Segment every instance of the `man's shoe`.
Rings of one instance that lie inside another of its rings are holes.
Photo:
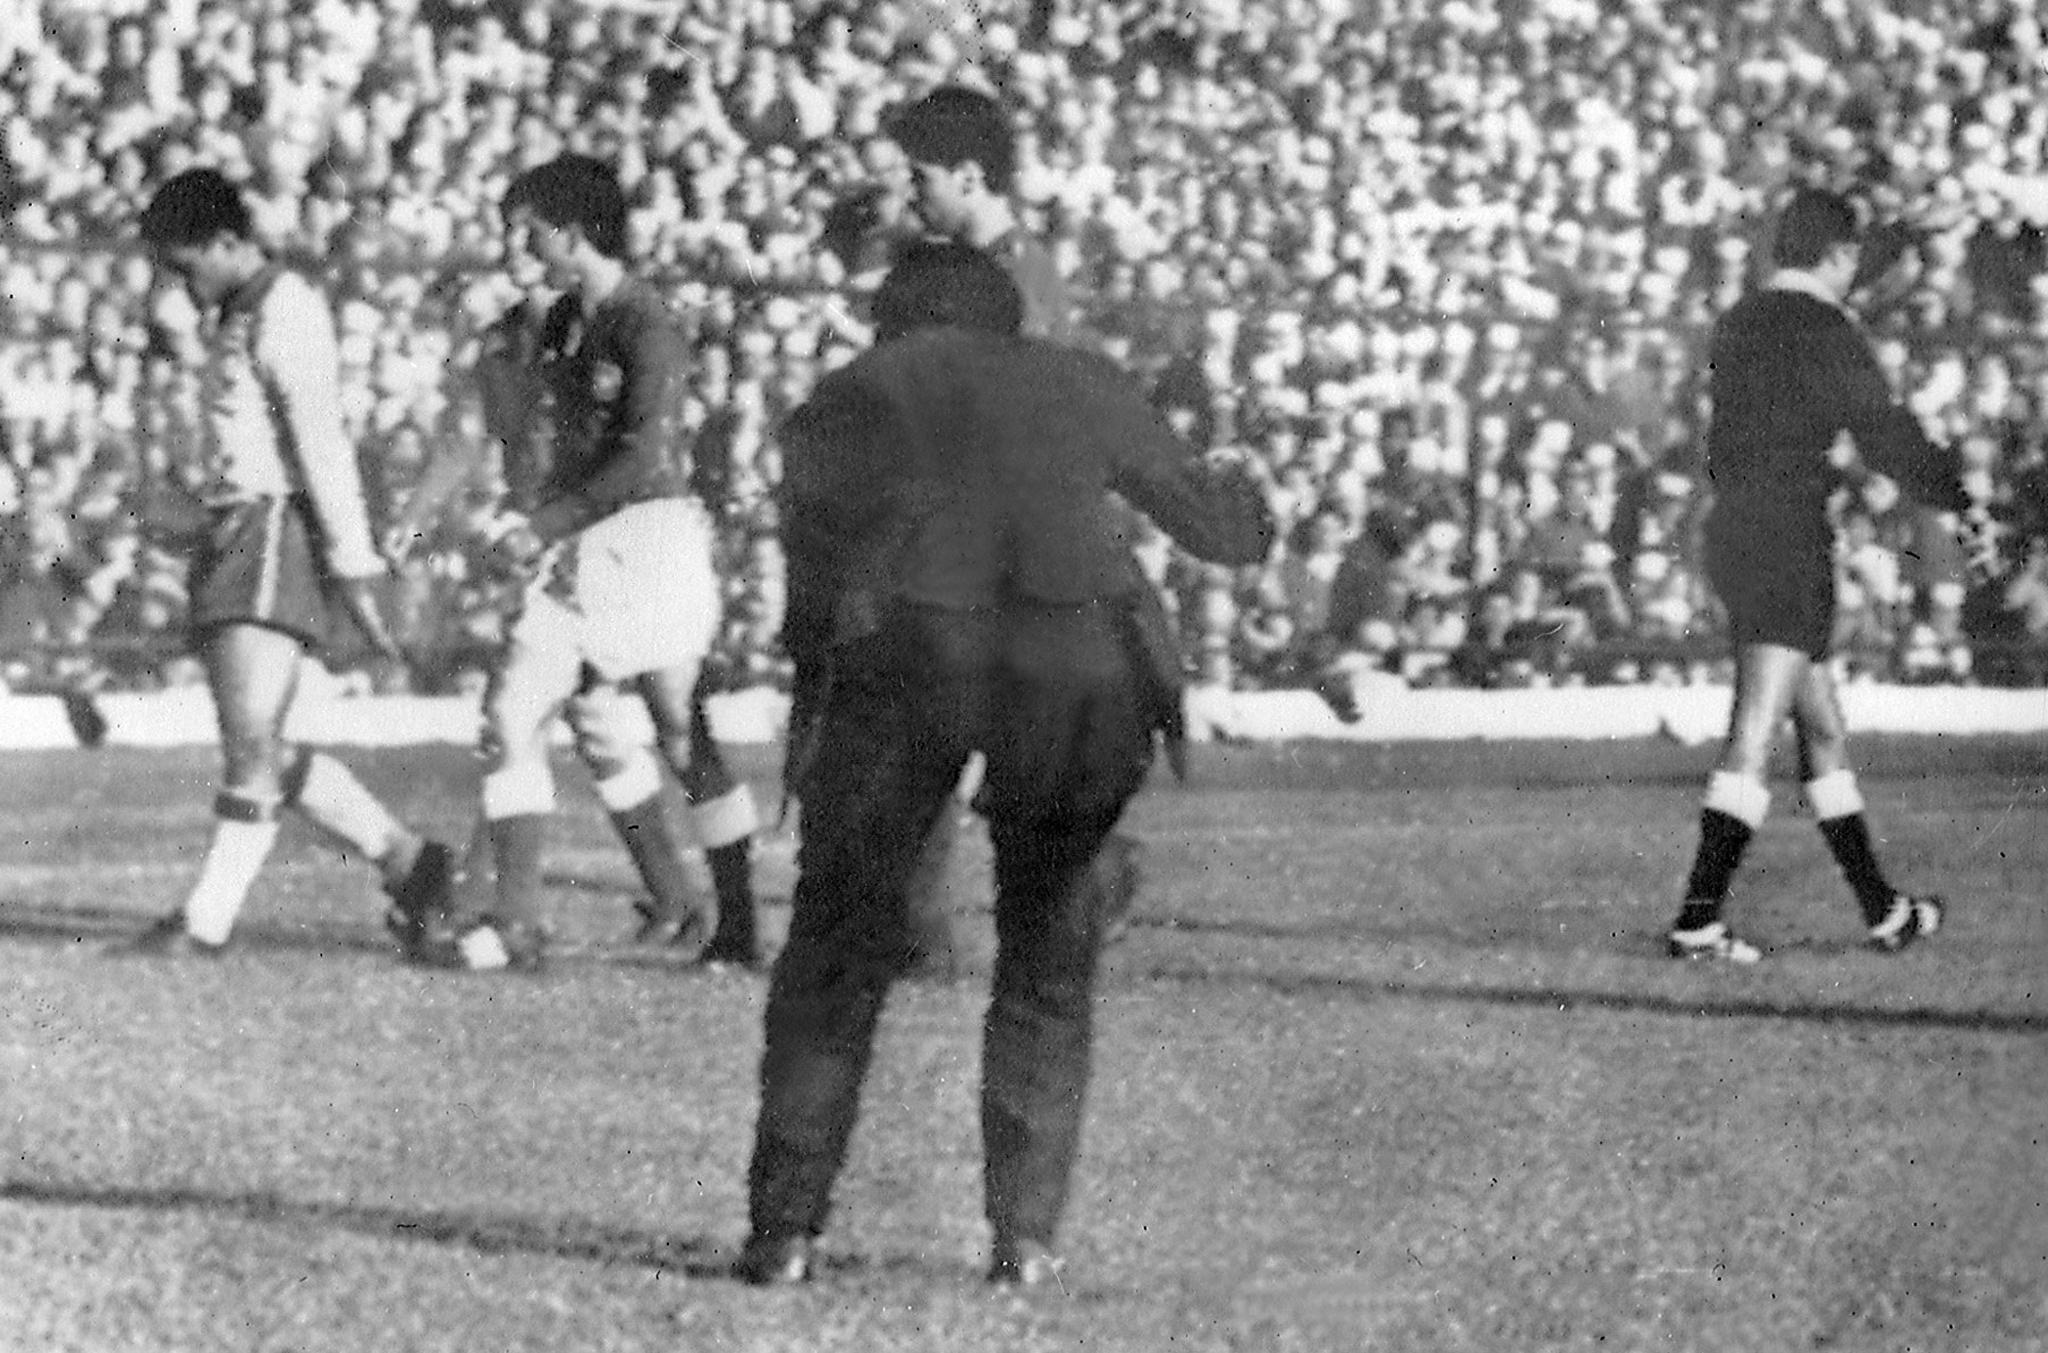
[[[429,930],[435,918],[445,915],[451,904],[457,866],[454,850],[440,841],[428,840],[423,843],[417,857],[405,876],[386,891],[392,902],[385,916],[385,925],[404,954],[413,955],[426,944]]]
[[[756,1235],[749,1237],[732,1271],[738,1280],[754,1286],[786,1286],[806,1282],[813,1276],[815,1240],[807,1235]]]
[[[474,972],[537,972],[546,965],[547,934],[535,924],[502,922],[488,917],[451,932],[427,936],[412,956],[427,966]]]
[[[1764,952],[1760,948],[1734,935],[1723,921],[1715,921],[1690,930],[1673,929],[1667,933],[1667,951],[1672,958],[1699,960],[1715,960],[1743,965],[1754,964],[1762,958]]]
[[[118,956],[175,959],[193,958],[218,959],[229,949],[229,942],[212,943],[193,935],[186,927],[182,913],[161,918],[140,934],[114,946],[110,952]]]
[[[1871,949],[1884,953],[1897,953],[1919,939],[1930,936],[1939,930],[1945,918],[1945,903],[1941,898],[1930,896],[1921,897],[1899,894],[1894,897],[1891,910],[1883,920],[1869,930],[1867,944]]]
[[[716,925],[716,912],[707,915],[705,908],[693,906],[670,912],[659,909],[650,898],[634,902],[634,910],[641,919],[631,941],[637,947],[677,951],[686,961],[696,962],[705,954]]]
[[[1064,1262],[1047,1247],[1035,1241],[999,1241],[995,1244],[987,1280],[994,1285],[1031,1290],[1065,1291],[1063,1276]]]

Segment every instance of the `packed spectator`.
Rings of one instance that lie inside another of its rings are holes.
[[[1112,0],[245,0],[13,0],[0,8],[0,274],[0,514],[0,646],[16,684],[86,661],[129,681],[178,679],[138,655],[179,616],[178,580],[136,530],[166,497],[195,394],[175,359],[192,323],[121,241],[149,187],[189,163],[214,163],[249,184],[267,234],[325,273],[339,299],[351,418],[381,503],[400,502],[438,449],[482,435],[459,374],[506,296],[490,278],[491,213],[513,173],[566,149],[606,155],[632,190],[634,239],[694,329],[692,429],[728,498],[730,610],[723,660],[735,681],[776,680],[775,420],[862,340],[848,288],[859,262],[820,243],[835,205],[861,192],[883,223],[895,215],[903,169],[885,131],[892,107],[946,79],[992,88],[1023,124],[1018,192],[1086,300],[1088,330],[1153,378],[1168,414],[1202,442],[1251,454],[1289,531],[1267,568],[1240,576],[1154,559],[1195,665],[1210,679],[1254,682],[1672,680],[1711,675],[1716,616],[1695,564],[1701,340],[1710,321],[1753,277],[1758,233],[1788,183],[1857,186],[1882,222],[1862,312],[1915,411],[2005,489],[2048,441],[2048,45],[2026,0],[1664,4],[1627,0],[1217,0],[1185,7]],[[1987,672],[1972,644],[2048,629],[2035,566],[1988,606],[1965,594],[1949,522],[1910,513],[1875,482],[1844,498],[1845,661],[1870,675],[1951,681]],[[403,562],[400,592],[424,683],[460,682],[465,654],[491,642],[498,599],[472,560],[484,482]]]

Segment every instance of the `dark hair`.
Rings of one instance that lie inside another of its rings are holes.
[[[1022,294],[1006,269],[986,252],[964,243],[926,239],[907,244],[881,284],[872,304],[878,340],[885,341],[922,328],[955,326],[1012,336],[1021,330],[1024,313]]]
[[[507,218],[524,209],[550,226],[576,227],[599,252],[613,259],[624,259],[626,249],[627,200],[615,172],[603,161],[585,155],[565,154],[519,174],[507,189],[502,207]]]
[[[177,174],[158,188],[139,218],[138,231],[144,243],[155,248],[203,244],[223,233],[246,239],[252,235],[252,216],[237,186],[215,168],[191,168]]]
[[[900,111],[889,125],[890,136],[913,162],[952,167],[968,162],[978,164],[991,191],[1007,194],[1014,178],[1016,161],[1015,131],[1009,118],[992,97],[963,85],[944,85]]]
[[[1772,257],[1781,267],[1810,268],[1822,263],[1837,246],[1858,241],[1859,219],[1854,203],[1843,195],[1826,190],[1807,188],[1796,192],[1787,204],[1778,221],[1772,247]]]

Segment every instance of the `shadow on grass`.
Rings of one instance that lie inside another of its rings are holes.
[[[608,1265],[664,1269],[702,1278],[729,1278],[731,1255],[706,1237],[673,1235],[606,1225],[582,1219],[510,1215],[458,1210],[428,1211],[287,1199],[273,1192],[231,1193],[186,1186],[135,1186],[43,1179],[0,1182],[0,1202],[22,1205],[192,1215],[264,1225],[305,1226],[350,1232],[375,1239],[406,1241],[465,1249],[487,1255],[526,1254]]]
[[[139,1186],[44,1178],[0,1181],[0,1204],[192,1216],[208,1220],[348,1232],[374,1240],[427,1244],[492,1256],[521,1255],[624,1268],[655,1269],[693,1279],[738,1282],[731,1271],[739,1249],[702,1235],[682,1235],[606,1224],[583,1218],[533,1216],[464,1210],[423,1210],[289,1199],[271,1191],[238,1193],[187,1186]],[[814,1272],[819,1279],[910,1279],[924,1287],[935,1277],[933,1262],[921,1255],[859,1255],[827,1250],[818,1255]],[[1102,1302],[1119,1293],[1109,1289],[1087,1293],[1087,1300]],[[974,1274],[963,1268],[958,1275],[965,1280]]]
[[[154,919],[130,910],[104,907],[6,904],[0,912],[0,940],[69,944],[101,944],[116,950],[124,942],[138,936]],[[237,926],[232,939],[235,949],[329,952],[336,950],[369,953],[390,953],[393,945],[381,929],[269,925],[245,922]]]
[[[126,945],[141,934],[150,920],[128,910],[98,907],[24,905],[0,902],[0,943],[17,942],[67,946],[90,945],[99,947],[110,960],[137,957],[124,951]],[[355,954],[400,961],[391,937],[379,925],[341,926],[266,923],[260,920],[240,922],[233,931],[231,952],[218,961],[229,962],[246,953]],[[621,940],[617,942],[567,940],[557,937],[547,949],[549,962],[599,960],[620,966],[668,968],[680,966],[676,955]]]
[[[1885,1007],[1809,1000],[1717,996],[1705,999],[1638,992],[1601,991],[1552,986],[1508,986],[1479,983],[1418,983],[1300,972],[1221,971],[1184,965],[1154,963],[1140,966],[1136,972],[1147,979],[1259,987],[1286,994],[1314,993],[1360,1000],[1405,1000],[1439,1003],[1473,1003],[1558,1010],[1609,1010],[1682,1018],[1765,1019],[1816,1023],[2025,1035],[2048,1033],[2048,1016],[2001,1011]]]
[[[1311,993],[1360,1001],[1386,999],[1441,1003],[1473,1003],[1558,1010],[1607,1010],[1683,1018],[1766,1019],[1832,1025],[1946,1030],[1993,1034],[2048,1034],[2048,1016],[2008,1011],[1879,1006],[1789,998],[1718,995],[1710,998],[1551,986],[1515,986],[1472,982],[1414,982],[1292,970],[1275,965],[1260,970],[1141,960],[1120,964],[1125,978],[1261,988],[1287,994]],[[99,943],[115,946],[138,930],[133,913],[103,908],[14,908],[0,914],[0,942]],[[252,951],[357,952],[393,956],[390,941],[380,931],[244,926],[236,928],[235,945]],[[557,944],[549,956],[629,966],[672,966],[665,956],[620,944]],[[1160,925],[1140,920],[1138,926],[1168,930],[1229,930],[1261,939],[1316,938],[1316,927]],[[1792,946],[1830,956],[1847,956],[1852,947]]]

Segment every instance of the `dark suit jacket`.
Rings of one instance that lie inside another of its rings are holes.
[[[1130,519],[1109,497],[1113,491],[1194,553],[1213,561],[1244,565],[1264,557],[1274,529],[1262,494],[1242,471],[1208,466],[1161,422],[1134,381],[1104,357],[1038,340],[940,328],[879,346],[826,378],[781,430],[785,548],[790,568],[789,618],[784,634],[793,658],[856,635],[892,599],[951,609],[996,607],[1015,601],[1069,606],[1128,597],[1144,582],[1131,565]]]

